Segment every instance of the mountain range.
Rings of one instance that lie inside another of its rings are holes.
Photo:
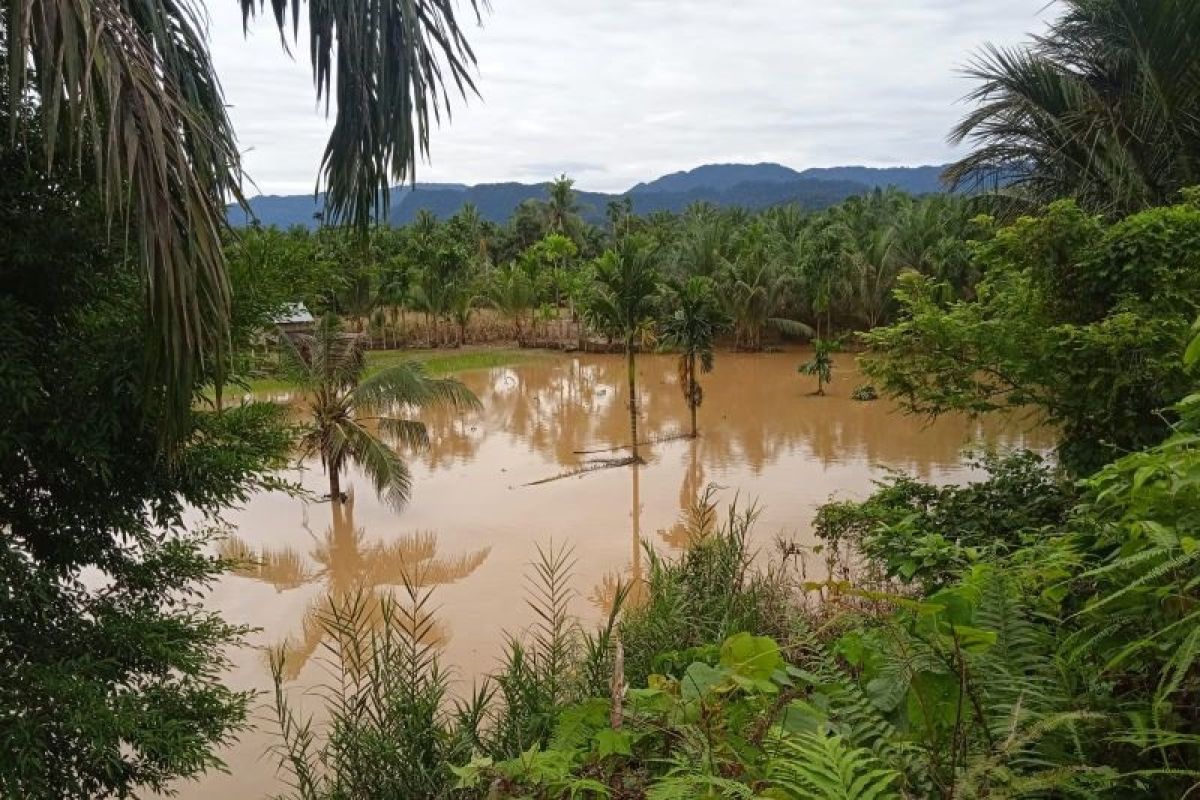
[[[946,191],[939,179],[944,166],[880,168],[853,166],[797,170],[775,163],[752,164],[709,164],[635,185],[624,194],[576,191],[585,220],[600,222],[610,201],[630,198],[636,214],[664,211],[680,212],[692,203],[703,201],[722,206],[741,207],[752,210],[794,202],[811,211],[825,208],[876,188],[892,186],[917,195]],[[418,182],[415,187],[392,188],[389,223],[408,224],[422,208],[442,219],[451,216],[467,203],[474,204],[483,218],[499,223],[506,221],[520,203],[532,199],[544,200],[547,196],[546,184],[503,183],[474,185]],[[230,206],[230,221],[238,226],[256,218],[264,226],[317,226],[324,196],[302,195],[262,195],[249,199],[250,214],[235,206]]]

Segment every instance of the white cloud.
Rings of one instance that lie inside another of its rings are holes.
[[[639,181],[709,162],[777,161],[796,168],[845,164],[898,165],[944,162],[954,155],[944,138],[964,109],[957,102],[969,86],[957,71],[983,41],[1014,44],[1044,24],[1046,0],[696,0],[614,0],[586,3],[575,0],[493,0],[493,12],[469,34],[479,60],[478,83],[483,98],[456,104],[452,121],[432,136],[432,163],[418,168],[418,180],[467,182],[541,181],[565,170],[587,189],[622,190]],[[251,177],[265,193],[306,192],[313,187],[329,124],[315,103],[303,31],[296,62],[284,55],[273,27],[260,19],[244,41],[237,5],[229,0],[209,0],[213,50]]]

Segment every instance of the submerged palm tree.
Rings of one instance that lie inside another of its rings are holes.
[[[299,442],[302,455],[318,455],[329,477],[330,497],[336,503],[342,494],[340,476],[349,462],[357,463],[371,479],[378,494],[397,507],[407,502],[411,488],[411,474],[401,454],[377,435],[376,431],[411,449],[425,449],[428,445],[428,432],[423,422],[393,415],[409,410],[443,407],[470,409],[479,408],[479,400],[458,380],[431,378],[422,364],[413,360],[389,367],[365,378],[364,338],[359,335],[344,333],[336,316],[323,317],[313,336],[298,337],[289,348],[310,418],[308,428]]]
[[[825,396],[825,385],[831,382],[833,366],[833,353],[839,349],[841,344],[840,340],[818,339],[814,340],[814,351],[812,359],[799,366],[798,373],[816,376],[818,380],[818,387],[815,395]]]
[[[974,151],[950,168],[948,176],[954,184],[1011,184],[1020,197],[1039,203],[1068,195],[1093,211],[1120,214],[1167,202],[1181,188],[1200,183],[1200,4],[1195,0],[1063,0],[1063,15],[1028,47],[1008,49],[988,47],[976,59],[968,74],[979,82],[968,98],[979,104],[954,130],[952,140],[974,144]]]
[[[637,427],[636,352],[639,341],[648,334],[655,318],[657,295],[657,273],[654,267],[654,254],[648,243],[637,237],[625,237],[615,250],[608,251],[596,262],[593,282],[584,315],[590,324],[604,333],[621,339],[627,362],[631,443],[632,456],[635,461],[640,460]]]
[[[668,312],[661,324],[663,343],[679,351],[678,371],[681,390],[690,412],[691,438],[698,436],[697,411],[703,400],[703,391],[697,380],[698,372],[709,373],[713,368],[715,339],[729,326],[729,321],[722,309],[711,280],[701,277],[693,277],[685,282],[669,285],[664,292],[664,304]]]
[[[0,4],[0,29],[3,33],[8,108],[15,110],[8,135],[17,138],[38,126],[47,133],[29,138],[44,141],[51,169],[90,169],[109,211],[122,215],[131,226],[142,267],[152,333],[150,367],[167,393],[168,422],[184,419],[190,406],[197,371],[206,354],[222,350],[228,332],[230,301],[222,244],[228,198],[242,199],[238,148],[206,39],[204,8],[195,0],[15,0]],[[449,111],[449,91],[474,92],[470,70],[476,61],[451,0],[386,0],[364,3],[271,0],[270,6],[280,32],[298,33],[302,9],[308,8],[309,50],[318,100],[337,96],[334,124],[321,165],[325,221],[349,220],[362,227],[385,212],[391,185],[411,178],[418,155],[428,153],[430,123]],[[246,22],[263,10],[262,0],[238,0]],[[481,0],[468,0],[477,17]]]

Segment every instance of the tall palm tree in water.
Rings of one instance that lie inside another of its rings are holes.
[[[411,474],[401,454],[377,434],[382,434],[402,446],[418,450],[428,448],[428,433],[424,422],[397,416],[405,411],[446,407],[458,410],[477,409],[480,401],[457,379],[430,377],[421,363],[409,361],[383,369],[365,378],[364,338],[360,335],[344,333],[337,318],[331,315],[322,319],[313,335],[290,340],[291,359],[310,419],[299,443],[302,456],[318,455],[328,475],[331,500],[337,505],[342,494],[340,475],[350,462],[357,464],[372,481],[376,492],[395,507],[403,506],[411,494]]]
[[[593,282],[584,315],[589,324],[607,334],[621,339],[627,363],[628,397],[632,456],[635,461],[639,461],[637,388],[636,383],[636,354],[639,343],[646,338],[653,324],[657,307],[657,273],[654,266],[655,253],[647,242],[636,236],[629,236],[620,242],[615,250],[609,250],[596,261]]]
[[[697,412],[703,400],[703,391],[698,381],[698,372],[711,373],[714,363],[714,346],[717,336],[728,327],[729,321],[722,309],[711,280],[701,277],[693,277],[686,281],[671,284],[665,289],[664,306],[669,312],[661,323],[662,339],[665,344],[678,350],[678,372],[680,387],[689,409],[692,439],[698,436]]]
[[[197,365],[204,354],[221,351],[227,336],[231,308],[222,245],[228,198],[241,199],[239,153],[205,35],[205,13],[197,0],[13,0],[0,5],[9,108],[27,110],[12,117],[13,136],[42,128],[48,163],[54,169],[90,168],[109,211],[124,216],[135,236],[151,321],[150,364],[155,379],[166,391],[165,422],[172,431],[189,411]],[[431,122],[449,111],[449,91],[474,92],[470,69],[476,63],[452,0],[383,0],[367,3],[270,0],[274,21],[282,34],[298,35],[301,14],[307,9],[310,57],[318,100],[337,96],[333,128],[322,159],[320,186],[325,192],[324,221],[350,221],[365,230],[372,218],[386,215],[390,186],[412,178],[418,154],[428,154]],[[246,24],[264,8],[263,0],[238,0]],[[467,0],[476,17],[487,0]]]

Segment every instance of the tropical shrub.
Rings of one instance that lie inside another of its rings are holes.
[[[831,502],[819,508],[814,520],[814,533],[829,549],[861,555],[887,579],[933,589],[952,581],[967,568],[979,562],[995,562],[1031,541],[1044,539],[1048,530],[1066,523],[1073,491],[1041,456],[1028,450],[1005,453],[986,452],[971,465],[986,472],[986,479],[959,486],[934,487],[898,473],[877,482],[877,491],[863,502]]]
[[[878,390],[871,384],[863,384],[856,388],[851,395],[851,399],[861,402],[870,402],[878,399]]]
[[[817,389],[814,394],[825,395],[825,385],[831,382],[833,366],[833,353],[840,349],[840,340],[818,339],[813,342],[814,349],[812,358],[797,368],[799,373],[817,377]]]
[[[1059,459],[1071,471],[1086,475],[1121,454],[1161,442],[1170,432],[1171,408],[1192,386],[1180,360],[1200,304],[1200,207],[1189,201],[1180,205],[1149,210],[1110,225],[1086,214],[1070,201],[1053,204],[1039,217],[1024,218],[975,245],[975,258],[983,274],[975,299],[946,302],[930,279],[909,272],[901,279],[897,295],[903,308],[901,321],[864,335],[871,349],[861,363],[874,382],[911,412],[931,416],[954,411],[976,414],[999,410],[1032,412],[1061,432]]]

